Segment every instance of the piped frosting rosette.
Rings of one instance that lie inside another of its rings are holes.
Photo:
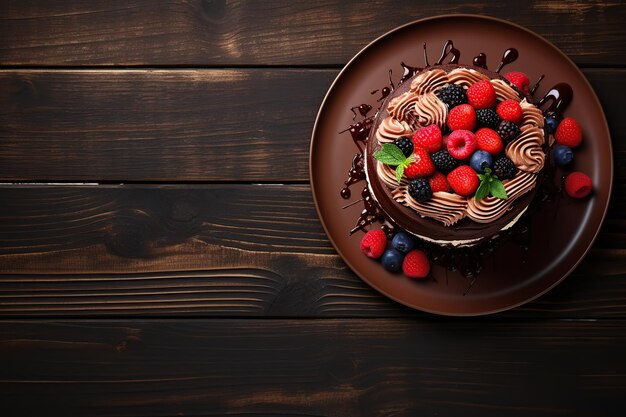
[[[432,124],[445,127],[449,107],[435,95],[439,90],[449,84],[458,84],[467,89],[473,84],[482,80],[489,80],[493,86],[499,101],[511,99],[518,101],[522,109],[523,117],[520,126],[520,135],[506,146],[505,154],[517,166],[517,172],[513,179],[502,181],[508,196],[507,200],[491,196],[476,201],[473,196],[465,197],[453,193],[435,192],[429,201],[421,203],[416,201],[408,194],[408,182],[404,177],[399,184],[393,168],[379,162],[376,167],[379,179],[390,189],[395,201],[410,208],[423,217],[431,218],[440,222],[446,226],[451,226],[466,217],[479,223],[488,223],[501,217],[509,210],[517,199],[534,188],[537,183],[537,175],[543,168],[545,163],[544,142],[544,120],[542,112],[525,98],[520,101],[520,94],[505,81],[500,79],[491,79],[479,71],[468,68],[457,68],[449,72],[439,69],[423,72],[412,81],[408,91],[390,101],[387,108],[389,116],[381,122],[375,135],[380,144],[392,142],[400,136],[411,136],[414,131]]]

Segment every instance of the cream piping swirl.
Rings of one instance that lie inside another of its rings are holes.
[[[506,146],[505,152],[507,157],[512,160],[518,169],[532,173],[538,173],[544,167],[545,155],[543,151],[542,146],[544,140],[543,135],[543,130],[535,126],[527,126],[522,129],[520,136]]]
[[[490,78],[478,71],[471,69],[461,68],[457,68],[448,73],[448,82],[451,84],[457,84],[462,86],[468,88],[473,84],[479,81],[488,79]]]
[[[437,98],[435,94],[431,92],[418,96],[418,100],[414,103],[414,110],[417,117],[417,123],[421,128],[432,124],[437,124],[441,129],[446,123],[448,112],[448,106]]]
[[[423,73],[419,75],[412,81],[409,92],[420,95],[427,93],[434,92],[442,87],[449,82],[447,74],[444,70],[438,69],[434,69]]]
[[[494,88],[496,94],[496,98],[502,101],[511,99],[519,102],[520,98],[519,94],[509,85],[504,81],[500,79],[492,79],[491,83]]]
[[[416,211],[420,216],[432,218],[441,222],[446,226],[451,226],[466,216],[468,202],[467,199],[459,195],[445,192],[435,192],[427,202],[421,203],[414,200],[408,193],[407,187],[403,185],[391,192],[396,201]]]
[[[386,117],[381,123],[378,128],[376,132],[376,137],[379,143],[389,143],[394,142],[395,139],[401,136],[412,136],[413,131],[409,124],[404,121],[400,121],[392,117]]]

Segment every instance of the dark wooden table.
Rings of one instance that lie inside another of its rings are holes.
[[[191,415],[196,416],[435,416],[624,415],[626,390],[626,145],[626,8],[621,1],[475,2],[219,1],[179,0],[35,1],[0,1],[0,415],[135,416]],[[557,45],[581,67],[602,101],[613,134],[616,179],[608,218],[590,254],[570,278],[546,295],[515,310],[480,319],[448,319],[412,311],[382,297],[357,278],[340,259],[325,236],[312,203],[307,164],[310,133],[321,100],[340,68],[368,42],[398,25],[427,16],[460,11],[506,18],[532,29]]]

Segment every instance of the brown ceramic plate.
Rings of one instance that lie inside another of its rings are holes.
[[[541,37],[519,26],[501,20],[473,15],[451,15],[430,18],[410,23],[385,34],[367,46],[354,57],[339,74],[324,99],[313,130],[310,154],[310,172],[312,189],[319,216],[329,238],[338,252],[355,273],[370,285],[390,298],[413,308],[444,315],[482,315],[513,308],[538,297],[562,281],[578,264],[592,245],[604,218],[608,205],[613,175],[611,142],[608,127],[600,104],[590,85],[574,63],[553,45]],[[519,50],[519,58],[503,71],[525,71],[533,83],[542,73],[546,76],[534,97],[540,97],[552,86],[560,82],[570,83],[574,92],[574,99],[564,114],[575,118],[582,124],[585,140],[581,148],[577,149],[573,170],[585,171],[594,180],[594,194],[581,202],[562,197],[554,210],[544,210],[533,216],[530,225],[530,244],[526,262],[522,262],[521,249],[512,242],[503,243],[485,262],[485,268],[467,294],[463,295],[468,285],[468,279],[435,265],[432,272],[436,280],[413,281],[403,276],[386,272],[379,263],[364,256],[358,248],[362,233],[348,235],[362,209],[360,203],[343,210],[345,204],[356,199],[365,183],[355,184],[352,188],[354,198],[345,201],[339,194],[356,148],[348,133],[338,134],[352,123],[351,107],[364,103],[376,104],[377,95],[371,95],[371,91],[388,85],[388,70],[393,69],[393,79],[396,83],[402,73],[400,62],[422,67],[422,43],[427,42],[431,63],[437,59],[444,43],[449,38],[461,52],[460,64],[471,64],[472,58],[481,52],[486,53],[489,69],[497,66],[505,49],[513,47]]]

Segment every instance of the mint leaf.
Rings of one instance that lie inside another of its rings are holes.
[[[401,164],[396,167],[396,178],[398,182],[399,183],[400,183],[405,169],[405,165],[403,164]]]
[[[490,192],[490,183],[487,181],[482,181],[479,186],[475,194],[475,198],[476,200],[480,200],[488,196]]]
[[[403,164],[407,158],[404,155],[400,149],[394,144],[386,143],[382,145],[381,149],[373,154],[374,158],[378,160],[387,165],[391,165],[396,166]]]
[[[508,199],[508,196],[504,187],[501,181],[497,180],[494,180],[494,181],[490,183],[490,191],[491,195],[500,199]]]
[[[481,182],[485,180],[486,179],[486,175],[482,174],[477,174]]]

